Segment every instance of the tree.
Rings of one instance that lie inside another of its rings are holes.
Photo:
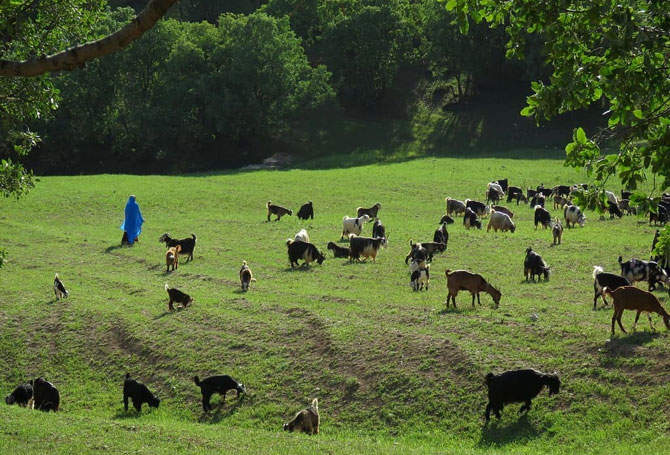
[[[566,146],[566,165],[582,168],[602,186],[613,175],[617,175],[626,188],[635,189],[644,180],[653,178],[654,190],[670,187],[670,80],[668,76],[670,59],[670,3],[656,0],[562,0],[551,2],[524,0],[447,0],[445,8],[455,13],[462,31],[467,32],[470,21],[485,21],[494,26],[504,27],[508,37],[507,56],[523,58],[528,36],[539,35],[544,42],[546,61],[553,70],[548,81],[537,81],[532,84],[533,94],[527,98],[527,105],[522,111],[523,115],[535,117],[538,122],[564,112],[585,108],[594,104],[600,107],[608,120],[608,126],[587,136],[583,129],[576,127],[572,142]],[[590,206],[602,201],[600,192],[591,192],[585,200]],[[645,194],[637,193],[637,201],[647,200]]]

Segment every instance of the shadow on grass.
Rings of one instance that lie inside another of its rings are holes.
[[[211,413],[203,413],[199,418],[197,422],[214,424],[219,422],[224,419],[228,418],[235,414],[240,406],[244,404],[246,394],[243,394],[235,399],[228,399],[227,401],[228,405],[221,400]]]
[[[130,247],[129,246],[120,244],[117,244],[110,246],[105,249],[104,252],[107,254],[119,249],[126,248]]]
[[[646,331],[634,332],[627,334],[617,334],[611,337],[609,341],[605,345],[601,352],[610,358],[621,357],[630,357],[636,355],[635,351],[637,347],[651,342],[662,334],[658,331]]]
[[[301,272],[308,272],[312,270],[312,265],[303,264],[297,267],[286,267],[283,272],[296,272],[294,271]]]
[[[512,423],[500,424],[494,420],[489,424],[483,427],[481,433],[477,446],[484,448],[494,446],[499,446],[521,441],[525,441],[538,438],[547,428],[537,426],[529,421],[527,414],[523,414],[517,421]]]
[[[112,418],[116,420],[126,420],[137,419],[141,418],[143,414],[147,414],[151,413],[151,408],[147,406],[145,403],[142,409],[142,412],[138,412],[131,406],[133,405],[129,406],[128,412],[123,409],[118,410]]]
[[[157,320],[161,319],[166,316],[174,314],[174,312],[166,311],[164,311],[164,312],[158,315],[153,318],[154,321]]]

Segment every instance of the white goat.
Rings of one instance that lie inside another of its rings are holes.
[[[351,233],[352,233],[358,236],[361,234],[364,224],[371,219],[366,213],[360,217],[356,218],[353,218],[346,216],[343,217],[343,222],[342,239],[346,237]]]

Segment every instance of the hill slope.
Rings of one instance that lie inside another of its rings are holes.
[[[430,291],[412,293],[404,260],[410,240],[430,240],[444,209],[444,197],[483,199],[487,181],[508,176],[515,186],[568,183],[584,179],[557,160],[469,159],[428,159],[396,164],[355,167],[347,169],[240,172],[182,177],[126,176],[48,177],[25,200],[1,202],[0,243],[11,254],[0,274],[0,361],[6,366],[0,384],[7,393],[19,382],[44,375],[60,388],[63,412],[53,415],[0,406],[0,450],[96,453],[107,450],[155,453],[230,450],[240,453],[313,452],[315,448],[335,453],[433,453],[438,450],[460,453],[498,451],[565,453],[584,448],[618,453],[651,452],[667,443],[668,337],[659,322],[654,333],[642,321],[636,334],[609,338],[611,309],[593,311],[592,265],[618,272],[617,256],[647,258],[654,230],[633,216],[611,222],[589,212],[586,228],[565,230],[563,246],[552,247],[550,231],[534,230],[529,206],[511,206],[519,229],[514,234],[464,230],[459,218],[450,228],[449,250],[433,260]],[[505,408],[502,420],[482,429],[482,415],[486,402],[485,373],[527,366],[560,373],[564,386],[559,396],[539,396],[528,416],[518,419],[518,405]],[[325,245],[340,238],[342,216],[379,201],[383,205],[379,215],[389,231],[389,244],[374,263],[358,264],[332,258]],[[482,305],[472,309],[469,294],[459,294],[457,310],[445,310],[444,270],[462,268],[480,272],[504,293],[499,310],[482,294]],[[213,415],[203,416],[192,377],[226,373],[245,383],[249,393],[238,401],[232,395]],[[120,388],[126,371],[150,386],[163,400],[158,410],[124,414]],[[321,265],[290,270],[284,242],[303,227],[329,258]],[[322,434],[314,438],[278,434],[282,423],[317,396],[322,410]],[[163,245],[156,240],[164,231],[179,237],[198,234],[195,259],[166,274]],[[146,222],[139,243],[131,248],[119,248],[123,207],[129,193],[136,194]],[[524,283],[522,258],[528,245],[543,255],[554,271],[549,283]],[[315,204],[315,220],[302,222],[294,217],[266,223],[266,200],[295,209],[309,199]],[[167,312],[166,282],[196,297],[193,307],[174,313]],[[236,272],[246,259],[258,280],[246,294],[240,292]],[[54,301],[50,283],[57,271],[72,293],[66,301]],[[625,314],[625,326],[631,325],[633,315]]]

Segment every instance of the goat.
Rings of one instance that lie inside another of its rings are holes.
[[[582,228],[584,226],[586,218],[582,213],[578,206],[571,205],[564,208],[564,216],[566,224],[569,229],[571,222],[573,227],[578,223]]]
[[[544,195],[538,193],[530,199],[530,204],[529,206],[534,208],[535,207],[539,205],[540,206],[544,208],[546,199]]]
[[[510,217],[508,218],[513,218],[514,214],[511,210],[504,206],[498,205],[496,205],[491,207],[491,209],[497,211],[495,212],[500,212],[504,213]]]
[[[346,216],[343,217],[343,227],[341,239],[347,238],[350,233],[357,235],[357,236],[361,234],[364,224],[369,221],[370,217],[366,213],[357,218],[353,218]]]
[[[429,275],[430,265],[425,265],[425,267],[418,268],[412,272],[410,279],[410,284],[411,288],[415,291],[420,291],[425,287],[426,290],[428,290],[429,284]]]
[[[448,243],[449,235],[447,228],[447,223],[442,223],[440,227],[436,230],[434,234],[433,241],[437,243],[443,243],[445,246],[445,250]]]
[[[336,244],[333,242],[329,242],[326,248],[332,250],[335,258],[347,258],[351,255],[350,254],[351,251],[349,247],[341,247]]]
[[[560,246],[561,242],[563,230],[563,227],[558,217],[556,217],[555,220],[554,224],[552,228],[553,242],[554,245],[559,244]]]
[[[291,421],[283,425],[283,429],[290,432],[297,431],[301,431],[311,435],[319,433],[319,429],[320,419],[318,407],[318,402],[317,398],[314,398],[310,406],[298,412]]]
[[[411,249],[405,259],[405,264],[407,264],[410,258],[414,261],[420,262],[424,262],[428,260],[428,254],[427,250],[423,247],[421,243],[415,243],[411,240],[409,241]]]
[[[630,199],[631,195],[632,197],[632,192],[630,191],[625,190],[621,189],[621,200],[626,199]]]
[[[503,232],[510,231],[514,234],[516,227],[514,223],[511,219],[506,213],[500,212],[493,210],[490,217],[489,222],[487,226],[487,231],[488,233],[492,227],[496,233],[499,229]]]
[[[446,215],[446,214],[442,216],[439,222],[439,224],[454,224],[454,220],[450,215]]]
[[[535,229],[537,229],[539,223],[544,229],[551,226],[551,216],[550,212],[539,205],[536,205],[534,211],[534,219]]]
[[[637,311],[633,327],[634,331],[641,313],[646,311],[648,317],[651,329],[654,329],[652,322],[650,313],[656,313],[663,317],[663,321],[667,329],[670,329],[670,316],[661,305],[657,297],[650,292],[645,291],[633,286],[622,286],[615,290],[611,290],[606,287],[602,289],[603,296],[608,295],[612,297],[613,301],[614,313],[612,319],[612,327],[611,334],[614,334],[615,320],[623,332],[627,333],[622,324],[621,319],[624,310],[635,310]]]
[[[182,305],[182,309],[186,307],[194,301],[192,297],[176,288],[169,288],[167,282],[164,287],[165,291],[168,292],[169,298],[168,308],[170,312],[176,311],[172,303],[178,303]]]
[[[670,286],[670,278],[663,268],[659,266],[657,262],[653,261],[645,261],[634,258],[626,262],[622,262],[622,256],[619,256],[618,261],[621,268],[621,275],[627,279],[632,284],[638,281],[647,281],[649,284],[649,292],[654,291],[657,281],[663,282],[666,286]]]
[[[291,267],[292,268],[299,266],[298,260],[303,260],[303,266],[315,261],[319,264],[322,264],[325,259],[322,253],[318,250],[316,246],[310,243],[301,241],[296,241],[288,239],[286,243],[288,250],[288,254]]]
[[[475,295],[478,303],[481,305],[480,298],[480,292],[486,292],[491,296],[497,308],[499,305],[501,295],[500,291],[487,282],[481,275],[472,273],[465,270],[458,270],[452,271],[447,269],[445,273],[447,281],[448,294],[446,304],[449,309],[450,298],[455,309],[456,307],[455,299],[460,290],[468,290],[472,296],[472,305],[474,308]]]
[[[496,375],[490,372],[486,376],[486,382],[488,389],[488,402],[485,412],[485,420],[489,423],[491,410],[493,411],[498,419],[502,416],[500,414],[505,404],[520,402],[526,403],[520,409],[521,413],[529,411],[531,407],[531,400],[537,396],[544,386],[548,387],[550,396],[559,392],[560,386],[560,379],[556,373],[550,374],[545,374],[533,369],[524,369],[509,371]]]
[[[372,237],[375,238],[386,238],[386,232],[385,227],[377,217],[374,222],[372,230]]]
[[[41,377],[40,377],[30,382],[33,389],[33,403],[34,409],[38,409],[46,412],[50,411],[57,412],[60,404],[60,394],[57,388],[52,383]]]
[[[603,288],[607,287],[609,289],[613,291],[622,286],[631,286],[629,280],[624,277],[612,273],[604,272],[602,267],[598,266],[594,266],[593,274],[594,282],[594,291],[593,308],[596,309],[597,301],[599,295],[602,299],[604,304],[607,305],[607,302],[603,296]]]
[[[179,258],[179,254],[181,251],[181,246],[177,245],[176,247],[172,247],[167,250],[165,257],[166,263],[166,268],[167,266],[166,272],[169,272],[171,266],[173,271],[178,268]]]
[[[65,298],[69,296],[69,291],[65,288],[64,284],[60,279],[58,273],[56,273],[55,276],[53,286],[54,292],[57,299],[58,300],[62,299],[61,298],[61,297]]]
[[[362,255],[366,258],[371,257],[374,263],[376,260],[376,255],[378,254],[380,247],[386,247],[386,238],[374,238],[360,237],[353,234],[349,234],[350,252],[350,260],[354,259],[359,260]]]
[[[618,205],[619,202],[618,199],[614,193],[606,190],[604,192],[606,195],[607,196],[607,200],[609,203],[613,203]]]
[[[254,282],[257,280],[253,276],[252,272],[248,265],[246,261],[244,260],[240,269],[239,274],[240,282],[242,291],[248,291],[252,281]]]
[[[466,209],[465,202],[447,197],[445,199],[447,215],[451,215],[453,213],[457,215],[461,213],[465,213]]]
[[[149,407],[158,408],[161,400],[155,396],[148,388],[145,384],[139,382],[131,378],[128,372],[125,377],[123,388],[123,396],[124,408],[127,413],[128,409],[128,399],[131,399],[134,407],[138,413],[141,412],[141,407],[143,403],[147,403]]]
[[[302,220],[313,219],[314,217],[313,206],[311,200],[300,207],[299,211],[297,213],[297,217]]]
[[[508,187],[508,192],[507,201],[508,203],[512,201],[512,200],[516,200],[516,203],[518,206],[520,201],[525,202],[527,202],[527,198],[524,196],[522,188],[513,186]]]
[[[566,205],[571,205],[571,202],[566,198],[565,197],[556,195],[553,199],[554,203],[554,210],[558,209],[559,208],[563,209]]]
[[[650,215],[649,222],[649,226],[653,221],[656,226],[658,222],[662,225],[666,224],[668,220],[668,212],[664,206],[659,204],[656,209],[656,213],[650,210],[649,215]]]
[[[294,237],[295,242],[296,241],[301,241],[307,243],[311,242],[310,241],[309,236],[306,230],[305,229],[301,229]]]
[[[618,204],[616,203],[608,202],[608,211],[610,215],[610,219],[614,218],[615,216],[619,218],[622,218],[622,213]]]
[[[621,212],[625,212],[627,215],[636,214],[636,210],[635,207],[631,207],[629,199],[621,199],[619,203],[619,208]]]
[[[571,187],[568,185],[557,185],[552,188],[552,194],[559,197],[565,197],[569,196]]]
[[[542,275],[544,275],[545,282],[549,280],[550,268],[541,257],[541,256],[534,252],[531,247],[527,247],[526,254],[524,261],[524,274],[527,283],[529,276],[535,283],[535,276],[538,275],[538,282]]]
[[[550,196],[552,194],[553,190],[554,189],[546,188],[542,185],[544,184],[541,184],[536,188],[537,194],[542,194],[545,198]]]
[[[501,199],[501,195],[498,191],[493,188],[491,188],[487,190],[486,195],[486,203],[498,204]]]
[[[490,212],[490,207],[483,203],[478,201],[466,199],[465,204],[467,209],[468,207],[479,216],[484,217],[488,216]]]
[[[169,248],[180,246],[181,248],[181,254],[185,255],[189,255],[187,261],[193,260],[193,255],[194,249],[196,245],[197,240],[196,236],[193,232],[190,238],[178,239],[172,239],[169,233],[165,233],[159,237],[159,242],[164,243],[168,249]]]
[[[5,401],[8,406],[15,403],[22,407],[30,406],[29,405],[33,398],[33,389],[31,383],[25,383],[17,386],[12,393],[5,397]]]
[[[211,396],[215,393],[219,393],[222,397],[222,401],[221,404],[225,403],[227,391],[232,390],[236,390],[236,397],[239,398],[240,393],[246,394],[246,390],[243,384],[239,383],[230,376],[228,375],[222,375],[218,376],[212,376],[200,381],[197,375],[193,378],[195,383],[201,389],[202,401],[202,406],[205,413],[213,409],[210,403]]]
[[[478,218],[476,213],[470,208],[466,208],[463,220],[463,224],[467,230],[471,227],[476,227],[477,229],[481,229],[481,222]]]
[[[271,215],[275,215],[276,217],[275,221],[279,221],[282,216],[287,215],[292,216],[293,212],[291,209],[288,209],[278,205],[273,204],[269,200],[266,205],[268,213],[267,214],[267,220],[269,223]]]
[[[508,182],[509,179],[507,178],[503,179],[500,179],[493,182],[494,183],[498,184],[502,190],[503,193],[506,193],[509,187]]]
[[[380,203],[376,203],[376,204],[369,208],[365,208],[359,207],[357,209],[357,217],[361,217],[364,215],[368,215],[368,220],[377,218],[378,214],[378,210],[382,207]]]

